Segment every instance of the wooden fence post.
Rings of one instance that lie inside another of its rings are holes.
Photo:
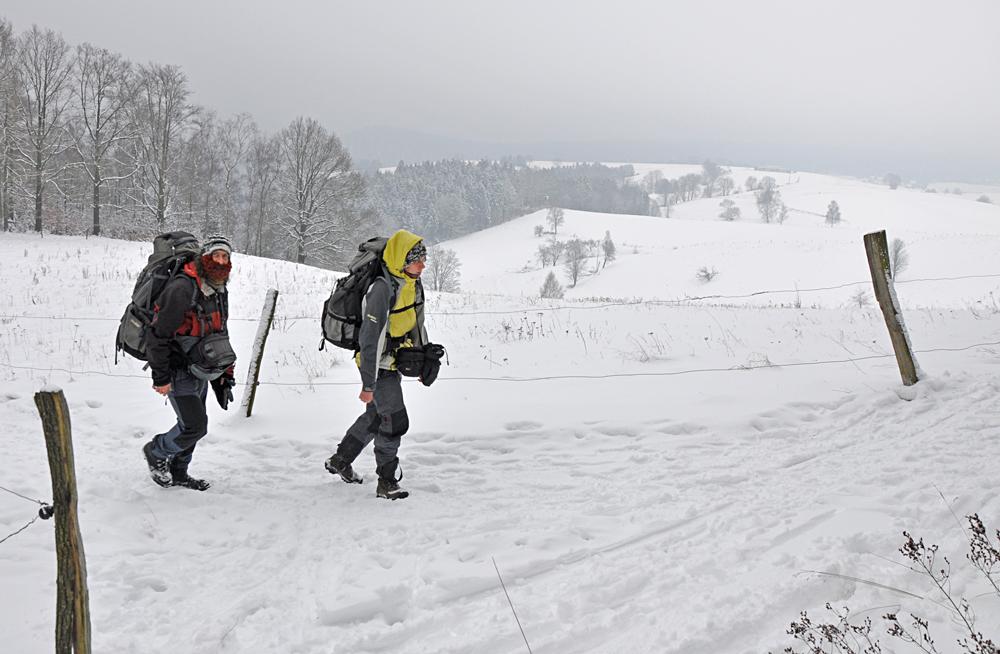
[[[251,417],[265,345],[274,316],[278,294],[278,290],[270,289],[267,293],[252,350],[250,365],[248,371],[247,382],[241,405],[245,410],[246,417]]]
[[[886,323],[904,386],[914,385],[918,380],[918,368],[913,358],[911,347],[893,284],[887,243],[886,232],[882,231],[866,234],[863,238],[875,292]]]
[[[85,559],[77,512],[77,492],[69,410],[62,390],[44,390],[35,394],[35,400],[42,422],[51,476],[55,522],[57,565],[56,654],[91,654],[91,633]]]

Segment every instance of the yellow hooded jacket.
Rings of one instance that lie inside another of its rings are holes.
[[[379,369],[394,369],[394,349],[402,344],[421,346],[428,342],[423,323],[423,289],[418,279],[409,278],[403,271],[407,253],[418,243],[422,241],[420,237],[405,230],[399,230],[389,238],[383,252],[383,261],[389,273],[388,278],[380,277],[375,280],[365,297],[362,309],[363,320],[358,339],[360,350],[356,358],[365,390],[373,390]]]

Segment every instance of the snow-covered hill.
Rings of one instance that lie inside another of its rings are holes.
[[[5,454],[0,486],[33,498],[50,498],[46,457],[32,395],[45,383],[63,387],[72,412],[83,536],[87,555],[95,652],[510,653],[527,651],[497,574],[499,569],[533,652],[717,654],[782,651],[786,625],[804,609],[821,619],[825,602],[851,606],[858,619],[899,608],[931,618],[940,652],[958,652],[955,628],[925,580],[898,564],[902,529],[941,545],[953,563],[953,593],[970,598],[986,635],[999,636],[1000,600],[963,562],[965,536],[955,518],[977,511],[990,529],[1000,527],[1000,506],[991,465],[1000,455],[997,371],[1000,363],[1000,276],[920,283],[926,277],[999,275],[1000,209],[952,196],[883,188],[804,172],[780,189],[788,207],[820,213],[835,198],[846,222],[829,228],[818,215],[794,212],[784,225],[759,225],[749,193],[736,196],[745,218],[734,224],[716,220],[718,198],[678,206],[672,219],[567,212],[560,234],[599,238],[610,230],[620,256],[558,301],[538,300],[537,214],[448,243],[463,262],[463,293],[431,295],[427,311],[431,337],[447,346],[450,362],[433,388],[404,384],[412,426],[401,447],[407,501],[376,500],[372,479],[360,486],[334,482],[322,465],[360,407],[356,371],[343,351],[319,351],[318,311],[335,275],[324,270],[236,255],[232,288],[232,325],[242,379],[266,288],[282,291],[252,419],[210,406],[210,428],[191,469],[216,483],[206,494],[156,487],[148,478],[139,447],[174,419],[137,361],[114,362],[113,331],[149,246],[106,239],[0,234],[0,446]],[[39,522],[0,545],[2,650],[27,654],[52,650],[55,568],[51,522]],[[897,287],[925,380],[909,390],[901,386],[880,311],[851,299],[869,278],[860,235],[880,227],[907,242],[911,260]],[[28,523],[36,505],[0,490],[0,538]],[[797,287],[801,291],[746,298],[623,304],[622,300],[741,294]],[[720,275],[708,285],[693,279],[700,266],[715,266]],[[370,449],[355,467],[373,477]],[[860,283],[819,293],[805,289]]]

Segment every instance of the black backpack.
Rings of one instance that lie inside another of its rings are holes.
[[[359,351],[358,337],[362,320],[362,303],[364,297],[377,277],[386,273],[382,258],[387,241],[385,237],[377,237],[368,240],[358,246],[358,253],[348,266],[348,274],[338,280],[330,296],[324,303],[321,324],[323,338],[318,349],[324,349],[325,343],[329,342],[338,347],[354,351]]]
[[[150,256],[146,265],[140,273],[132,294],[132,298],[121,319],[116,338],[116,364],[118,352],[122,351],[139,360],[146,361],[147,333],[154,317],[154,307],[167,282],[180,274],[184,265],[193,260],[200,252],[199,242],[192,234],[182,231],[176,231],[158,235],[153,241],[153,252]]]

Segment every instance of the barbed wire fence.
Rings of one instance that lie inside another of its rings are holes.
[[[691,296],[673,300],[642,300],[575,305],[536,306],[499,310],[444,311],[429,312],[428,317],[447,316],[519,315],[534,313],[562,311],[580,311],[647,306],[682,306],[707,300],[730,300],[747,299],[770,295],[832,291],[859,285],[871,285],[871,280],[860,280],[821,287],[766,289],[743,294]],[[670,371],[593,374],[563,374],[528,377],[506,376],[502,377],[482,376],[440,377],[438,382],[499,382],[508,383],[582,379],[605,379],[647,377],[665,377],[701,373],[728,373],[755,369],[831,365],[891,358],[895,355],[890,353],[857,357],[811,361],[767,362],[760,365],[740,365],[729,367],[698,368]],[[117,378],[135,378],[148,379],[147,375],[47,366],[18,365],[0,362],[0,366],[7,369],[86,376],[90,375]],[[118,318],[98,316],[68,316],[0,314],[0,320],[30,319],[64,321],[109,321],[118,322]],[[1000,274],[981,274],[894,280],[895,284],[962,281],[972,279],[989,279],[1000,278]],[[316,386],[355,386],[357,382],[325,381],[280,382],[282,381],[258,381],[259,386],[311,387]],[[950,347],[942,347],[917,350],[918,354],[941,352],[958,352],[979,348],[1000,346],[1000,342],[987,341]],[[281,316],[276,319],[287,322],[307,320],[319,321],[319,310],[315,316]],[[258,318],[234,317],[229,320],[257,322]]]

